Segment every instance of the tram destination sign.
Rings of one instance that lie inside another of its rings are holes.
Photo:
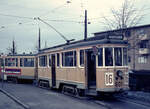
[[[123,35],[110,35],[106,38],[111,39],[123,40]]]
[[[6,67],[5,72],[7,74],[15,74],[20,75],[21,73],[21,69],[7,69]]]

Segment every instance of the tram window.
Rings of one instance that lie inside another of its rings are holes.
[[[118,66],[122,66],[122,48],[114,48],[114,52],[115,60],[115,65]]]
[[[64,53],[62,53],[62,66],[65,66],[64,61],[65,63],[64,58]]]
[[[103,48],[99,48],[98,51],[98,66],[103,66]]]
[[[40,56],[39,59],[39,66],[44,67],[47,65],[47,56],[45,54],[44,56]]]
[[[128,61],[127,52],[127,48],[123,48],[123,65],[126,66],[128,65]]]
[[[71,52],[66,52],[62,53],[62,66],[76,66],[76,51],[72,52],[74,51],[69,51]]]
[[[57,65],[59,68],[60,64],[60,56],[58,52],[57,54]]]
[[[80,66],[83,67],[84,67],[84,50],[80,50]]]
[[[16,58],[16,66],[18,66],[18,58]]]
[[[105,65],[108,66],[113,66],[113,49],[111,48],[105,48]]]
[[[34,67],[34,58],[24,58],[24,67]]]
[[[23,58],[20,58],[20,65],[22,68],[23,64]]]
[[[49,66],[51,66],[51,55],[49,55]]]
[[[74,65],[72,66],[76,66],[76,61],[77,63],[76,56],[76,51],[74,51],[74,58],[73,62],[74,60]]]
[[[6,58],[5,61],[5,66],[12,67],[16,66],[16,59],[18,58]]]
[[[2,58],[0,58],[0,66],[4,66],[4,62]]]

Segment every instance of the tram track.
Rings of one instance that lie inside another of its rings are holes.
[[[66,93],[62,92],[64,93],[58,91],[58,92],[55,90],[51,90],[51,91],[62,94],[64,95],[72,98],[83,102],[86,103],[92,103],[103,107],[107,109],[116,109],[112,106],[111,102],[110,104],[108,99],[109,99],[108,95],[105,99],[105,97],[101,98],[100,98],[96,96],[81,96],[75,95],[65,92]],[[125,97],[119,96],[113,96],[115,97],[110,97],[112,100],[113,101],[114,99],[114,103],[118,101],[126,103],[135,104],[143,107],[148,108],[150,107],[150,104],[147,104],[143,102],[133,99]],[[46,89],[45,87],[44,89]]]
[[[123,109],[130,108],[132,109],[132,107],[136,107],[137,105],[137,108],[135,109],[149,109],[150,105],[150,104],[148,105],[139,100],[131,99],[132,98],[127,98],[121,95],[119,95],[112,97],[103,97],[103,98],[96,96],[80,96],[74,95],[67,93],[62,93],[61,91],[57,90],[50,90],[50,88],[42,88],[44,89],[58,94],[54,94],[55,95],[59,95],[59,94],[64,95],[61,97],[66,96],[72,99],[73,99],[78,102],[80,102],[84,104],[90,104],[94,106],[101,107],[103,107],[105,109]],[[20,98],[18,96],[20,95],[12,93],[14,95],[15,95],[16,98]],[[33,107],[30,105],[29,105],[29,106]],[[27,101],[26,103],[28,104]],[[129,107],[124,107],[127,106]],[[27,109],[29,108],[24,108]],[[141,102],[138,102],[139,101]],[[141,107],[143,108],[140,108]]]
[[[97,104],[95,105],[101,106],[107,109],[113,109],[111,107],[102,101],[98,100],[97,101],[95,96],[81,96],[83,97],[74,95],[67,93],[61,93],[64,95],[70,97],[74,99],[76,99],[83,102],[88,103]]]
[[[125,97],[117,96],[117,100],[128,103],[132,103],[137,105],[141,105],[142,106],[148,108],[150,107],[150,103],[144,102],[138,99],[131,98]]]
[[[113,104],[118,104],[116,103],[121,102],[130,104],[137,105],[141,107],[143,107],[143,109],[149,109],[150,105],[150,104],[142,102],[142,101],[129,98],[118,96],[114,96],[116,97],[112,98],[111,97],[112,101],[114,100],[114,103],[112,102],[110,104],[109,99],[107,102],[107,99],[100,98],[93,96],[84,96],[86,97],[75,96],[70,94],[66,94],[62,93],[65,95],[79,100],[82,100],[82,102],[91,103],[101,106],[107,109],[114,109],[117,107],[113,107]]]

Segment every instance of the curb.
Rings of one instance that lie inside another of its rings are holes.
[[[6,91],[0,88],[0,92],[4,93],[6,95],[13,100],[20,105],[25,109],[30,109],[30,107],[22,102],[12,95]]]

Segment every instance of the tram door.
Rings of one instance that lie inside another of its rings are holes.
[[[86,53],[86,69],[87,73],[86,71],[87,75],[87,85],[89,89],[92,88],[94,88],[95,90],[96,86],[96,57],[93,52],[93,50],[87,50]]]
[[[56,64],[55,59],[55,54],[50,55],[52,56],[51,60],[52,60],[51,73],[52,71],[52,87],[55,87],[56,85],[56,67],[55,62]]]

